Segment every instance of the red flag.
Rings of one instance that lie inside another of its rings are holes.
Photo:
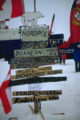
[[[11,69],[9,69],[9,71],[7,75],[0,88],[0,97],[4,110],[6,114],[10,112],[12,108],[12,104],[11,93],[11,88],[9,87],[8,86],[11,79]]]
[[[70,36],[67,42],[63,43],[62,45],[58,47],[58,49],[67,48],[71,45],[71,44],[76,43],[80,41],[80,0],[74,0],[71,10],[70,19]]]
[[[71,16],[70,25],[71,39],[71,43],[75,43],[80,41],[80,0],[75,0],[72,7],[71,12]]]
[[[23,15],[24,11],[23,4],[23,0],[0,0],[0,21],[2,21],[6,19],[18,17]],[[2,1],[3,1],[3,2],[2,3]]]
[[[0,0],[0,10],[3,10],[2,7],[6,0]]]

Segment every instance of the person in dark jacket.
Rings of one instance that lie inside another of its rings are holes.
[[[77,47],[74,48],[73,56],[75,63],[75,70],[76,72],[80,71],[80,49],[77,44]]]

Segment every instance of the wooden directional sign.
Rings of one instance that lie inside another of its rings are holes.
[[[39,62],[35,63],[33,63],[29,64],[31,63],[27,63],[15,64],[11,64],[11,69],[24,68],[34,68],[35,67],[36,68],[40,66],[47,65],[53,65],[61,62],[56,62],[52,61],[52,62],[47,63],[49,62],[42,63],[44,62],[37,63]]]
[[[34,73],[35,75],[35,72],[42,72],[51,71],[52,70],[52,66],[47,66],[49,67],[44,67],[34,68],[23,70],[16,70],[16,75],[25,75],[30,73]]]
[[[66,81],[67,79],[67,77],[34,77],[36,78],[23,79],[11,80],[9,84],[9,86],[13,86],[27,84],[31,84],[42,83],[51,82],[55,82]]]
[[[21,49],[35,49],[46,48],[48,44],[48,41],[31,41],[27,42],[22,42],[21,47]]]
[[[10,63],[11,65],[12,70],[13,69],[20,68],[30,68],[37,67],[45,65],[50,65],[60,63],[54,60],[58,59],[58,56],[53,57],[49,56],[50,57],[47,56],[45,57],[39,57],[31,58],[33,57],[29,58],[13,58]]]
[[[59,99],[59,95],[55,94],[57,95],[50,95],[46,96],[48,95],[42,96],[37,96],[33,97],[35,96],[27,97],[13,97],[13,104],[20,103],[31,102],[38,101],[42,101],[55,100]]]
[[[43,56],[39,57],[27,57],[29,58],[25,57],[12,58],[10,62],[8,63],[13,64],[15,64],[28,63],[28,64],[33,63],[37,63],[40,62],[38,63],[42,62],[44,63],[45,61],[47,63],[48,61],[48,63],[53,61],[54,62],[57,58],[58,60],[58,56],[48,56],[42,57]]]
[[[25,78],[31,78],[45,75],[49,75],[62,73],[62,72],[61,68],[60,70],[55,70],[43,72],[39,72],[29,73],[29,72],[25,74],[18,75],[14,76],[16,75],[10,77],[12,78],[10,79],[14,79]]]
[[[55,48],[51,48],[37,49],[23,50],[14,50],[14,57],[33,57],[46,56],[58,56],[58,52],[57,47],[53,47]]]
[[[44,40],[42,41],[48,40],[49,27],[47,26],[34,26],[32,27],[27,27],[21,30],[21,37],[23,41],[39,41]]]
[[[62,94],[62,90],[48,90],[46,91],[16,91],[11,94],[14,96],[21,96],[34,95],[49,95]]]

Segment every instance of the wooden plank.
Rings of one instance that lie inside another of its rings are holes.
[[[27,84],[31,84],[42,83],[51,82],[55,82],[66,81],[67,79],[67,77],[36,77],[34,78],[24,79],[20,79],[12,80],[10,81],[9,86],[13,86]]]
[[[20,103],[33,102],[36,100],[37,101],[43,101],[54,100],[58,100],[59,99],[59,95],[56,94],[56,95],[42,96],[35,96],[35,99],[34,96],[28,97],[13,97],[13,101],[12,99],[13,104]]]
[[[46,48],[48,44],[48,41],[31,41],[27,42],[22,42],[21,47],[21,49],[35,49]]]
[[[43,76],[48,75],[50,75],[62,73],[62,72],[61,68],[60,70],[54,70],[50,71],[38,72],[28,73],[19,75],[15,75],[11,76],[11,79],[15,79],[24,78],[31,78],[41,76],[45,75]]]
[[[58,56],[58,52],[57,47],[53,47],[55,48],[51,48],[37,49],[23,50],[14,50],[14,57],[33,57],[46,56]]]
[[[54,61],[51,62],[51,61],[50,62],[48,61],[48,62],[38,62],[36,63],[34,62],[34,63],[21,63],[21,64],[11,64],[11,69],[19,69],[19,68],[34,68],[34,67],[36,68],[40,66],[45,66],[45,65],[54,65],[60,63],[60,62],[54,62]],[[49,63],[48,62],[49,62]]]
[[[35,27],[34,25],[31,29],[31,27],[25,28],[21,30],[21,35],[22,41],[39,41],[44,40],[42,41],[48,40],[48,36],[49,30],[48,26],[44,27],[43,25],[43,27],[37,26]]]
[[[49,67],[44,67],[34,68],[23,70],[16,70],[16,75],[25,75],[30,73],[41,72],[51,71],[52,70],[52,66],[47,66]]]
[[[62,90],[48,90],[46,91],[15,91],[11,94],[14,96],[21,96],[34,95],[49,95],[62,94]]]
[[[12,69],[21,68],[30,68],[37,67],[45,65],[50,65],[60,63],[54,60],[58,59],[58,56],[54,56],[56,57],[43,57],[33,58],[35,59],[31,58],[32,59],[28,58],[20,58],[22,59],[18,58],[20,59],[16,58],[12,59],[11,63],[10,61],[11,67]],[[15,59],[16,59],[16,60],[15,61]],[[28,61],[28,59],[29,59],[29,60]]]
[[[21,64],[21,63],[29,63],[30,64],[30,63],[45,62],[47,63],[48,62],[49,63],[50,61],[55,61],[56,59],[58,59],[59,56],[46,56],[44,57],[44,56],[41,56],[41,57],[28,57],[28,58],[27,57],[18,57],[18,58],[12,58],[11,61],[9,61],[10,64]],[[49,61],[49,62],[48,61]]]

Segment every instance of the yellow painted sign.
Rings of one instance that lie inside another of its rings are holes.
[[[54,70],[41,72],[30,72],[32,73],[29,72],[24,74],[20,74],[15,76],[16,75],[11,76],[11,79],[15,79],[24,78],[31,78],[45,75],[49,75],[62,73],[62,72],[61,68],[60,70]]]
[[[41,101],[54,100],[59,99],[59,95],[55,94],[57,95],[50,95],[46,96],[48,95],[42,96],[37,96],[33,97],[35,96],[27,97],[14,97],[13,100],[13,104],[19,103],[32,102],[37,101]]]
[[[22,75],[20,74],[24,75],[23,74],[25,75],[31,73],[40,72],[51,71],[52,70],[52,66],[47,66],[49,67],[44,67],[34,68],[23,70],[16,70],[16,75]]]

